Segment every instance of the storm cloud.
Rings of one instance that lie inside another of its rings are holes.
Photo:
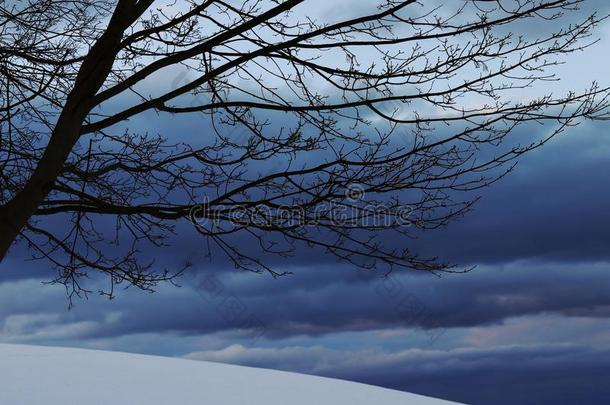
[[[195,264],[178,282],[181,286],[162,285],[155,294],[130,289],[118,291],[115,301],[94,295],[76,301],[70,311],[63,286],[42,284],[55,276],[54,271],[37,262],[26,261],[29,253],[18,247],[0,266],[0,338],[1,342],[75,346],[174,356],[288,370],[347,379],[475,404],[553,404],[600,403],[610,395],[610,232],[610,128],[604,123],[577,126],[521,160],[514,172],[491,187],[479,191],[480,200],[474,210],[447,228],[420,234],[414,241],[389,237],[381,240],[388,246],[409,246],[425,255],[449,260],[463,269],[477,266],[469,273],[434,275],[405,271],[367,273],[313,250],[299,249],[293,258],[272,261],[278,270],[295,273],[275,280],[267,274],[238,273],[220,254],[208,259],[206,247],[186,221],[178,226],[170,248],[142,252],[156,258],[160,266],[179,269],[186,260]],[[574,56],[591,67],[593,77],[604,77],[609,59],[598,55],[609,46],[609,29],[601,29],[602,42],[590,54]],[[591,78],[582,76],[577,68],[562,67],[567,78],[557,88],[589,82]],[[586,7],[608,13],[608,1],[588,1]],[[104,280],[94,277],[85,281],[93,291],[103,286]],[[162,122],[158,130],[172,128],[169,122]],[[187,125],[179,130],[187,134],[192,128]],[[146,128],[146,121],[131,123]],[[541,136],[524,132],[519,136]]]

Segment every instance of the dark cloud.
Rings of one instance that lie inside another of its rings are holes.
[[[20,253],[3,262],[0,286],[0,338],[5,341],[53,344],[94,345],[98,342],[115,349],[128,348],[143,352],[180,354],[180,343],[171,348],[159,336],[174,336],[178,339],[193,339],[223,333],[223,342],[253,343],[243,319],[254,317],[263,329],[262,343],[281,346],[301,335],[321,338],[343,332],[369,336],[366,331],[423,328],[435,333],[432,338],[446,332],[436,344],[463,347],[447,338],[456,330],[481,329],[484,333],[510,319],[550,313],[568,320],[577,317],[605,320],[610,316],[610,259],[607,247],[610,242],[610,200],[608,148],[603,132],[583,129],[526,158],[514,174],[486,191],[476,210],[447,229],[422,236],[417,242],[422,251],[443,256],[463,264],[482,264],[471,273],[438,278],[424,274],[395,272],[390,279],[382,279],[380,273],[369,275],[344,265],[338,265],[326,256],[303,251],[289,261],[275,262],[282,269],[294,271],[295,275],[274,280],[270,276],[233,272],[216,254],[209,262],[202,241],[192,238],[190,225],[182,224],[176,238],[180,253],[175,248],[153,252],[161,265],[178,267],[186,258],[195,258],[196,267],[182,282],[184,288],[162,287],[156,295],[133,291],[119,292],[118,300],[110,302],[95,296],[68,312],[63,289],[41,286],[40,281],[55,274],[38,263],[24,262]],[[342,363],[323,349],[304,348],[300,359],[281,351],[286,358],[265,352],[257,359],[228,361],[328,375],[472,403],[591,403],[605,394],[602,383],[609,374],[608,353],[584,348],[542,348],[488,349],[468,353],[454,349],[418,360],[405,360],[398,352],[387,352],[384,366],[366,363],[374,353],[358,352],[340,367],[321,369],[317,362]],[[234,319],[223,305],[234,299],[242,309],[245,318]],[[211,276],[223,286],[217,297],[201,283]],[[560,330],[558,336],[570,336],[571,330]]]
[[[486,350],[460,353],[447,353],[443,359],[433,357],[426,362],[404,365],[402,369],[398,367],[389,367],[373,370],[371,374],[358,376],[350,375],[350,379],[370,382],[398,389],[446,398],[470,404],[553,404],[598,403],[599,399],[610,395],[610,391],[606,383],[610,377],[610,351],[595,351],[584,348],[569,348],[539,347],[537,348],[511,348]]]
[[[610,351],[571,345],[540,345],[536,346],[503,346],[488,348],[441,350],[407,350],[393,353],[371,350],[357,352],[316,348],[296,347],[264,349],[251,349],[240,346],[232,346],[222,350],[192,353],[187,357],[260,367],[290,370],[357,381],[472,404],[554,404],[599,403],[599,398],[610,396],[610,389],[606,383],[610,376]]]
[[[274,280],[270,276],[235,272],[224,257],[216,252],[207,259],[207,246],[187,221],[178,225],[170,248],[145,249],[141,254],[156,258],[159,268],[178,268],[191,259],[196,267],[181,281],[182,289],[163,285],[155,295],[134,290],[120,291],[115,302],[92,296],[68,312],[63,288],[40,285],[56,273],[43,263],[24,261],[29,255],[24,246],[17,247],[0,266],[0,341],[86,346],[176,355],[194,352],[190,357],[290,370],[348,379],[475,404],[546,404],[603,403],[610,395],[610,353],[607,349],[610,310],[610,146],[608,125],[587,125],[571,130],[541,149],[524,157],[513,174],[479,193],[482,198],[475,210],[448,228],[423,234],[415,241],[388,236],[380,238],[386,247],[407,245],[417,251],[467,266],[476,263],[479,267],[471,273],[440,278],[412,272],[396,272],[387,280],[378,273],[369,275],[336,261],[330,256],[298,246],[296,255],[290,259],[269,258],[278,270],[294,271],[295,275]],[[131,125],[187,139],[205,128],[205,123],[186,122],[177,128],[172,121],[139,119]],[[424,333],[421,343],[414,338],[392,341],[380,336],[397,331]],[[609,12],[609,1],[584,1],[587,11]],[[237,239],[248,253],[258,254],[258,245]],[[262,337],[255,342],[247,328],[262,327]],[[540,134],[523,129],[517,136],[526,140]],[[94,288],[103,282],[94,277],[84,281]],[[538,318],[545,316],[555,317],[548,325]],[[66,226],[59,218],[51,226]],[[581,326],[584,318],[590,330]]]
[[[463,266],[474,264],[496,264],[522,260],[578,262],[610,261],[610,252],[607,248],[610,243],[610,189],[610,162],[607,158],[610,149],[605,127],[598,125],[587,125],[560,136],[545,147],[525,156],[511,175],[479,193],[482,199],[470,213],[445,229],[420,234],[415,241],[391,233],[379,235],[380,241],[388,247],[407,247],[428,257],[439,257]],[[216,272],[231,269],[231,264],[222,252],[212,250],[212,256],[208,257],[209,246],[187,220],[177,224],[176,233],[170,240],[171,246],[166,248],[148,247],[141,252],[144,257],[155,257],[159,269],[178,269],[188,261],[192,261],[199,267],[214,268]],[[22,245],[13,250],[11,258],[1,265],[0,280],[26,278],[40,278],[43,274],[50,278],[54,275],[44,264],[22,262],[31,255]],[[297,244],[294,256],[286,259],[272,256],[266,257],[266,262],[278,269],[288,266],[329,265],[338,263],[333,256]],[[232,239],[246,254],[261,256],[259,243],[245,236]],[[528,140],[528,134],[525,129],[518,136]],[[55,226],[61,227],[59,219],[51,219]],[[469,198],[477,195],[458,195],[458,198]]]
[[[461,220],[442,230],[421,236],[418,246],[425,252],[439,254],[460,263],[503,263],[521,259],[535,259],[547,261],[577,262],[607,260],[610,256],[610,251],[606,248],[610,243],[610,198],[610,161],[608,157],[608,130],[600,126],[588,126],[556,139],[544,148],[536,151],[525,157],[511,175],[485,191],[476,209]]]
[[[610,264],[555,265],[514,263],[501,268],[482,267],[470,273],[440,278],[396,273],[389,277],[367,276],[347,268],[318,267],[297,269],[295,276],[273,280],[266,276],[240,273],[222,273],[199,277],[186,283],[183,288],[165,288],[156,294],[139,293],[123,294],[115,303],[92,297],[90,302],[79,303],[71,312],[66,312],[60,289],[51,295],[31,296],[27,300],[19,299],[19,288],[6,289],[0,321],[15,313],[34,317],[42,310],[53,315],[57,326],[95,320],[100,326],[80,331],[83,338],[105,338],[135,334],[172,332],[193,335],[245,329],[259,329],[258,333],[273,340],[302,335],[318,336],[331,333],[405,327],[426,329],[432,334],[440,334],[444,329],[497,324],[514,317],[544,313],[605,318],[610,315]],[[46,303],[48,299],[60,299],[51,306]],[[107,318],[109,312],[117,313],[117,317]]]

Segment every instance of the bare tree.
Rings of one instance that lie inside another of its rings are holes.
[[[554,96],[544,84],[558,80],[552,70],[566,54],[582,50],[595,42],[591,32],[606,16],[591,15],[577,21],[581,0],[461,0],[442,5],[412,0],[384,0],[354,3],[356,16],[308,16],[310,0],[184,0],[171,3],[152,0],[0,0],[0,125],[0,259],[17,240],[28,244],[35,257],[50,261],[59,271],[57,280],[81,292],[79,277],[96,270],[110,276],[110,293],[117,282],[151,290],[159,281],[171,279],[176,273],[158,269],[141,254],[143,246],[165,244],[179,222],[193,221],[190,231],[202,237],[202,243],[225,254],[239,268],[278,275],[265,257],[292,254],[299,245],[308,245],[365,268],[407,268],[431,272],[456,271],[450,264],[382,243],[385,232],[397,232],[405,239],[423,230],[441,227],[470,209],[476,198],[469,192],[488,185],[512,170],[515,159],[584,119],[606,119],[608,90],[594,83],[587,89]],[[156,133],[133,121],[139,116],[147,122],[184,122],[192,129]],[[243,237],[258,243],[256,250],[242,248]]]

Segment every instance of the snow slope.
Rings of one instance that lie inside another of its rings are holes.
[[[451,404],[451,402],[350,382],[277,371],[189,360],[90,350],[0,344],[0,404],[21,405],[121,404],[130,405],[310,405],[431,405]]]

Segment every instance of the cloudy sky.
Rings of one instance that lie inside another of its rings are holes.
[[[19,249],[0,265],[0,342],[86,347],[190,358],[295,371],[352,380],[474,404],[524,404],[601,403],[610,393],[610,238],[610,123],[585,123],[521,159],[515,173],[480,193],[482,199],[475,210],[448,228],[432,232],[413,242],[421,252],[438,255],[464,266],[477,265],[471,273],[439,276],[397,272],[388,278],[358,270],[321,255],[305,253],[283,267],[295,275],[278,278],[235,271],[206,253],[192,234],[185,234],[174,254],[165,252],[161,261],[178,267],[188,257],[196,266],[179,281],[180,287],[164,285],[154,295],[134,290],[121,291],[113,301],[92,295],[88,300],[77,300],[70,311],[63,287],[42,284],[52,276],[41,263],[26,261],[27,255]],[[596,32],[602,41],[561,68],[561,88],[578,87],[595,78],[607,85],[605,74],[610,58],[610,23]],[[604,1],[586,0],[589,9],[601,8]]]

